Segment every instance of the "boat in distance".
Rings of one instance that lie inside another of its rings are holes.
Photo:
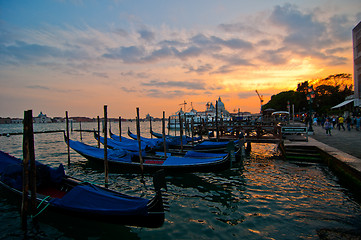
[[[215,139],[200,139],[193,143],[188,141],[181,145],[179,135],[175,138],[179,144],[167,144],[168,151],[172,153],[184,151],[190,151],[201,152],[205,154],[208,153],[229,153],[230,149],[234,149],[235,157],[237,161],[241,159],[241,150],[243,142],[241,139],[234,139],[230,140],[225,139],[218,141]],[[128,129],[128,133],[129,137],[134,139],[138,136],[134,134]],[[154,140],[149,138],[141,137],[141,141],[147,141]],[[110,136],[114,139],[119,139],[119,137],[113,134]],[[184,136],[182,139],[182,144],[184,141],[183,139],[188,139]],[[159,136],[159,132],[154,134]],[[190,139],[192,138],[187,138]]]
[[[34,217],[40,217],[44,214],[54,214],[65,215],[70,218],[73,217],[124,225],[155,228],[163,225],[165,216],[162,195],[159,185],[155,185],[155,196],[151,199],[142,198],[128,195],[86,182],[80,180],[69,176],[65,174],[63,165],[61,163],[56,169],[36,161],[36,174],[37,178],[36,189],[36,204],[42,209]],[[22,160],[8,154],[0,150],[0,189],[15,198],[20,202],[22,198],[23,194],[22,190],[23,186],[23,167]]]
[[[142,156],[143,163],[141,163],[139,154],[122,149],[107,149],[107,159],[110,171],[133,172],[139,173],[142,172],[154,172],[163,169],[166,173],[181,172],[215,172],[224,170],[230,167],[230,159],[229,154],[216,154],[215,157],[203,157],[196,154],[192,155],[192,152],[188,152],[183,156],[175,156],[170,153],[166,153],[166,157],[163,153]],[[93,147],[82,142],[76,141],[69,139],[69,147],[90,161],[96,163],[100,163],[104,164],[104,148]]]

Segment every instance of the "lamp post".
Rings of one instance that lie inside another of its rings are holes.
[[[288,120],[288,125],[290,122],[291,113],[290,110],[290,102],[288,99],[287,103],[288,117],[287,122]]]
[[[308,86],[308,90],[307,99],[309,106],[309,127],[308,131],[313,133],[312,122],[313,122],[312,117],[312,104],[315,97],[315,95],[314,90],[312,85],[310,86]]]

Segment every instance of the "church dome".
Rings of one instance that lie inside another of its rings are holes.
[[[219,96],[218,103],[218,108],[221,109],[225,109],[225,106],[223,102],[222,102],[220,97]]]

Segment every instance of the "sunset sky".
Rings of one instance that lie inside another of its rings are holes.
[[[82,116],[95,117],[103,114],[103,106],[108,104],[108,117],[134,118],[138,106],[142,118],[148,113],[155,117],[161,117],[164,110],[167,117],[178,110],[185,101],[199,111],[204,111],[207,102],[215,102],[220,96],[228,112],[240,111],[259,112],[260,102],[255,91],[257,89],[267,102],[272,95],[282,91],[295,89],[298,82],[326,77],[331,74],[344,73],[353,74],[352,55],[352,28],[361,21],[361,0],[321,0],[283,1],[261,0],[248,1],[240,0],[184,0],[180,1],[162,0],[101,0],[0,0],[0,117],[23,117],[24,110],[32,109],[35,116],[41,111],[51,117],[64,116],[67,110],[70,116]]]

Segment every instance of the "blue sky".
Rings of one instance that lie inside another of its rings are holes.
[[[268,0],[252,1],[139,1],[58,0],[8,1],[0,0],[0,117],[21,117],[24,110],[31,109],[36,113],[42,111],[51,116],[63,116],[65,111],[78,116],[96,116],[102,113],[102,106],[107,104],[111,117],[133,117],[136,107],[140,107],[143,116],[148,113],[154,116],[161,116],[164,110],[168,116],[178,110],[184,100],[191,104],[201,112],[208,101],[214,102],[220,95],[228,111],[237,110],[255,112],[260,111],[256,88],[268,100],[272,94],[295,88],[298,82],[319,78],[338,73],[353,73],[351,29],[361,20],[361,2],[356,0],[336,1],[272,1]]]

